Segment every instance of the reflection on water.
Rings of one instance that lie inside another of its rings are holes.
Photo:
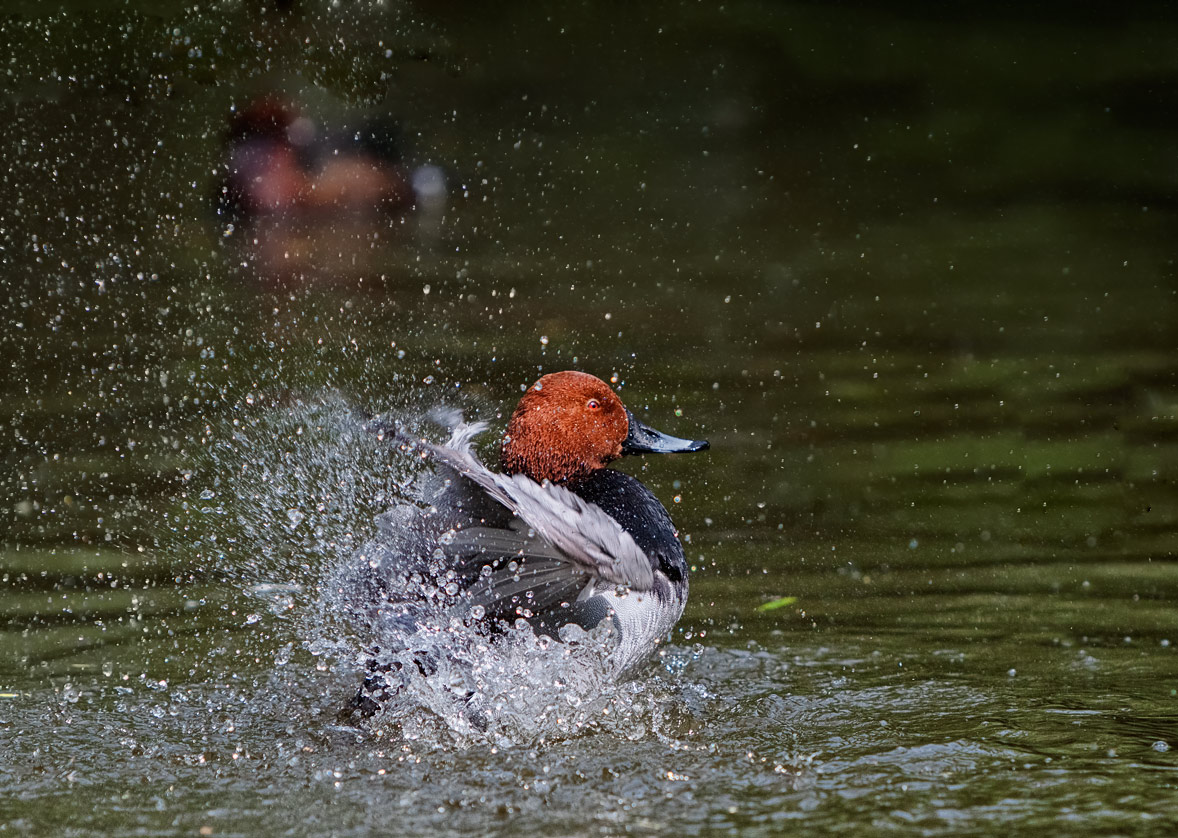
[[[589,8],[547,16],[509,7],[493,22],[461,5],[428,10],[383,6],[103,16],[7,17],[0,26],[9,54],[0,221],[4,457],[0,611],[0,766],[4,823],[19,832],[370,832],[394,822],[407,831],[740,834],[796,829],[995,834],[1040,826],[1101,835],[1167,824],[1174,749],[1178,400],[1175,319],[1173,123],[1164,107],[1178,79],[1178,30],[1164,10],[970,13],[788,6]],[[541,725],[494,742],[456,739],[419,712],[415,731],[338,725],[335,713],[360,679],[359,647],[322,598],[323,575],[364,540],[405,474],[351,422],[354,416],[454,402],[498,428],[520,385],[567,366],[616,377],[627,403],[702,429],[714,446],[710,458],[632,464],[672,510],[693,567],[691,603],[666,655],[635,680],[612,687],[575,729]],[[355,113],[393,112],[414,128],[412,161],[442,165],[454,186],[433,233],[340,224],[307,236],[312,282],[268,287],[212,212],[227,112],[262,89],[339,100]],[[768,612],[755,607],[783,595],[796,602]]]

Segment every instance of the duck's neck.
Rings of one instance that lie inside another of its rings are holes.
[[[508,436],[501,447],[500,466],[502,471],[507,474],[525,474],[537,482],[545,480],[562,485],[581,480],[589,476],[594,470],[576,457],[559,453],[559,449],[542,447],[530,447],[526,450],[514,444]]]

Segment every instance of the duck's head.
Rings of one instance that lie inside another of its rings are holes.
[[[694,452],[706,449],[709,442],[676,438],[647,427],[637,420],[605,381],[588,374],[574,371],[564,371],[543,376],[527,390],[510,418],[502,443],[501,464],[503,471],[510,474],[520,473],[538,481],[546,479],[556,483],[574,482],[625,454]]]

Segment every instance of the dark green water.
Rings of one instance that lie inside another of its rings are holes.
[[[262,13],[229,5],[173,15],[112,3],[57,13],[20,3],[0,21],[0,305],[6,374],[0,377],[0,832],[16,834],[779,834],[1169,834],[1178,824],[1178,486],[1178,22],[1165,6],[898,10],[799,4],[519,7],[366,5]],[[624,400],[666,431],[711,439],[708,455],[622,464],[656,490],[680,526],[694,570],[689,608],[662,661],[609,693],[580,729],[497,742],[462,739],[421,717],[408,739],[383,726],[356,731],[334,723],[357,673],[322,645],[340,631],[316,587],[369,534],[396,469],[350,425],[352,414],[458,404],[499,428],[521,389],[541,373],[572,367],[617,379]],[[212,214],[228,109],[275,88],[322,118],[391,110],[405,122],[409,162],[442,165],[451,189],[441,218],[316,221],[254,244]]]

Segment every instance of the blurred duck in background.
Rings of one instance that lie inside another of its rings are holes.
[[[373,246],[383,228],[402,224],[411,215],[416,216],[418,234],[428,238],[438,229],[447,198],[445,175],[439,167],[427,164],[411,170],[404,164],[401,128],[391,116],[377,115],[327,128],[300,111],[295,105],[273,96],[263,96],[232,112],[227,135],[222,174],[216,198],[216,212],[225,225],[225,237],[246,231],[247,262],[255,265],[263,279],[306,279],[321,272],[339,279],[338,267],[319,265],[315,252],[339,251],[339,238],[358,237]],[[320,247],[319,238],[330,233],[331,248]]]

